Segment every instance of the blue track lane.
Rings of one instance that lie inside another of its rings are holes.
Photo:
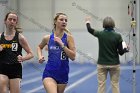
[[[65,93],[97,93],[97,74],[96,65],[95,65],[88,63],[82,64],[71,62],[70,65],[69,82],[67,87],[65,91]],[[42,73],[44,69],[45,65],[45,63],[41,64],[34,62],[25,62],[27,63],[23,64],[23,77],[22,81],[21,86],[22,93],[46,93],[43,86],[42,81]],[[121,93],[133,93],[133,77],[132,79],[133,74],[132,71],[133,73],[132,65],[121,65],[120,85],[120,89]],[[140,67],[138,64],[136,67],[136,93],[139,93],[140,91],[140,77],[139,79],[140,73]],[[106,85],[106,93],[112,93],[111,91],[111,87],[109,78],[109,74],[108,77]]]

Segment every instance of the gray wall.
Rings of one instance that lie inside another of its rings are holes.
[[[0,31],[1,33],[4,29],[4,18],[6,10],[5,12],[6,9],[6,6],[4,6],[8,3],[7,0],[0,0]]]
[[[93,59],[97,60],[98,56],[98,40],[87,32],[85,24],[84,19],[88,15],[92,17],[92,24],[94,28],[102,30],[102,21],[104,17],[109,16],[113,17],[116,23],[117,31],[123,35],[123,38],[128,44],[129,40],[128,35],[129,33],[132,38],[132,31],[130,31],[131,27],[130,24],[131,20],[131,16],[128,15],[128,4],[131,2],[128,0],[10,0],[8,4],[9,8],[5,11],[8,11],[9,9],[17,11],[19,15],[20,22],[19,22],[22,28],[23,32],[23,33],[27,38],[36,56],[36,47],[39,43],[44,35],[49,34],[50,34],[50,32],[53,27],[53,19],[56,13],[61,12],[65,12],[68,16],[68,27],[67,27],[72,33],[74,37],[76,45],[76,48],[82,52],[86,54],[81,56],[78,52],[77,55],[77,59],[75,60],[82,62],[89,61],[90,59],[89,58],[85,58],[86,55],[93,58]],[[133,42],[131,39],[130,42],[131,51],[127,54],[121,57],[122,64],[129,60],[133,59]],[[138,54],[137,58],[139,63],[139,35],[140,34],[137,30],[137,45]],[[139,27],[136,29],[139,30]],[[137,15],[137,19],[139,18]],[[139,11],[138,8],[137,11]],[[138,5],[137,8],[139,7]]]

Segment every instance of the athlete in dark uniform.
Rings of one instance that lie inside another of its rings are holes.
[[[58,13],[54,19],[54,30],[51,35],[44,36],[43,40],[42,41],[39,45],[37,49],[38,51],[39,63],[42,63],[44,60],[44,56],[42,56],[42,50],[47,44],[48,56],[48,60],[45,69],[43,73],[43,83],[45,88],[47,92],[48,93],[64,93],[64,90],[68,82],[69,64],[69,58],[74,61],[76,54],[74,41],[72,35],[65,31],[66,29],[67,21],[67,17],[66,15],[62,13]]]
[[[22,68],[21,63],[18,62],[17,57],[18,55],[22,55],[22,48],[20,44],[19,43],[19,38],[18,40],[19,33],[17,32],[16,31],[15,35],[12,40],[6,40],[4,35],[4,31],[1,36],[1,38],[0,43],[3,49],[4,50],[0,52],[0,74],[4,74],[8,76],[10,78],[8,79],[17,78],[22,78]],[[12,74],[13,73],[15,74]]]
[[[17,15],[15,13],[9,12],[6,16],[4,21],[6,26],[6,27],[5,31],[1,34],[0,35],[0,93],[7,93],[9,88],[10,93],[20,93],[20,84],[22,77],[22,67],[21,62],[22,62],[29,59],[33,57],[32,51],[31,50],[27,42],[27,41],[23,35],[16,30],[16,27],[18,19]],[[27,55],[23,56],[22,55],[22,47],[27,53]]]

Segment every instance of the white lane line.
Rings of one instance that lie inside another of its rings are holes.
[[[33,78],[29,80],[25,81],[21,83],[22,86],[27,84],[32,83],[38,81],[42,79],[40,75],[39,77]]]
[[[69,74],[69,78],[73,77],[83,72],[84,71],[85,71],[89,68],[82,68],[82,69],[75,72]]]
[[[97,70],[96,70],[91,73],[80,79],[76,82],[72,84],[65,89],[65,93],[66,92],[70,90],[76,86],[80,84],[93,76],[97,74]]]
[[[42,85],[38,87],[31,90],[25,93],[37,93],[35,92],[44,88],[44,86]]]
[[[23,74],[23,78],[26,78],[31,77],[35,75],[39,74],[41,73],[35,72],[31,73],[28,74],[24,75]]]
[[[69,74],[69,78],[73,77],[83,72],[83,71],[87,71],[85,70],[89,68],[84,68],[82,69],[77,71]],[[44,86],[42,85],[38,87],[31,90],[25,93],[33,93],[38,91],[44,88]]]

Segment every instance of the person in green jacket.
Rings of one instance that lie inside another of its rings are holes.
[[[92,28],[91,29],[90,22],[90,17],[87,17],[85,21],[86,21],[86,26],[89,33],[98,38],[99,46],[99,53],[97,65],[97,69],[98,85],[98,93],[105,93],[106,81],[107,77],[107,73],[111,74],[110,75],[111,82],[112,88],[112,93],[120,93],[119,83],[120,73],[120,65],[119,54],[122,55],[126,52],[128,52],[128,47],[123,48],[122,44],[123,40],[121,34],[117,33],[114,29],[115,28],[115,24],[114,20],[110,17],[108,17],[104,18],[103,22],[103,26],[104,30],[102,31],[98,31]]]

